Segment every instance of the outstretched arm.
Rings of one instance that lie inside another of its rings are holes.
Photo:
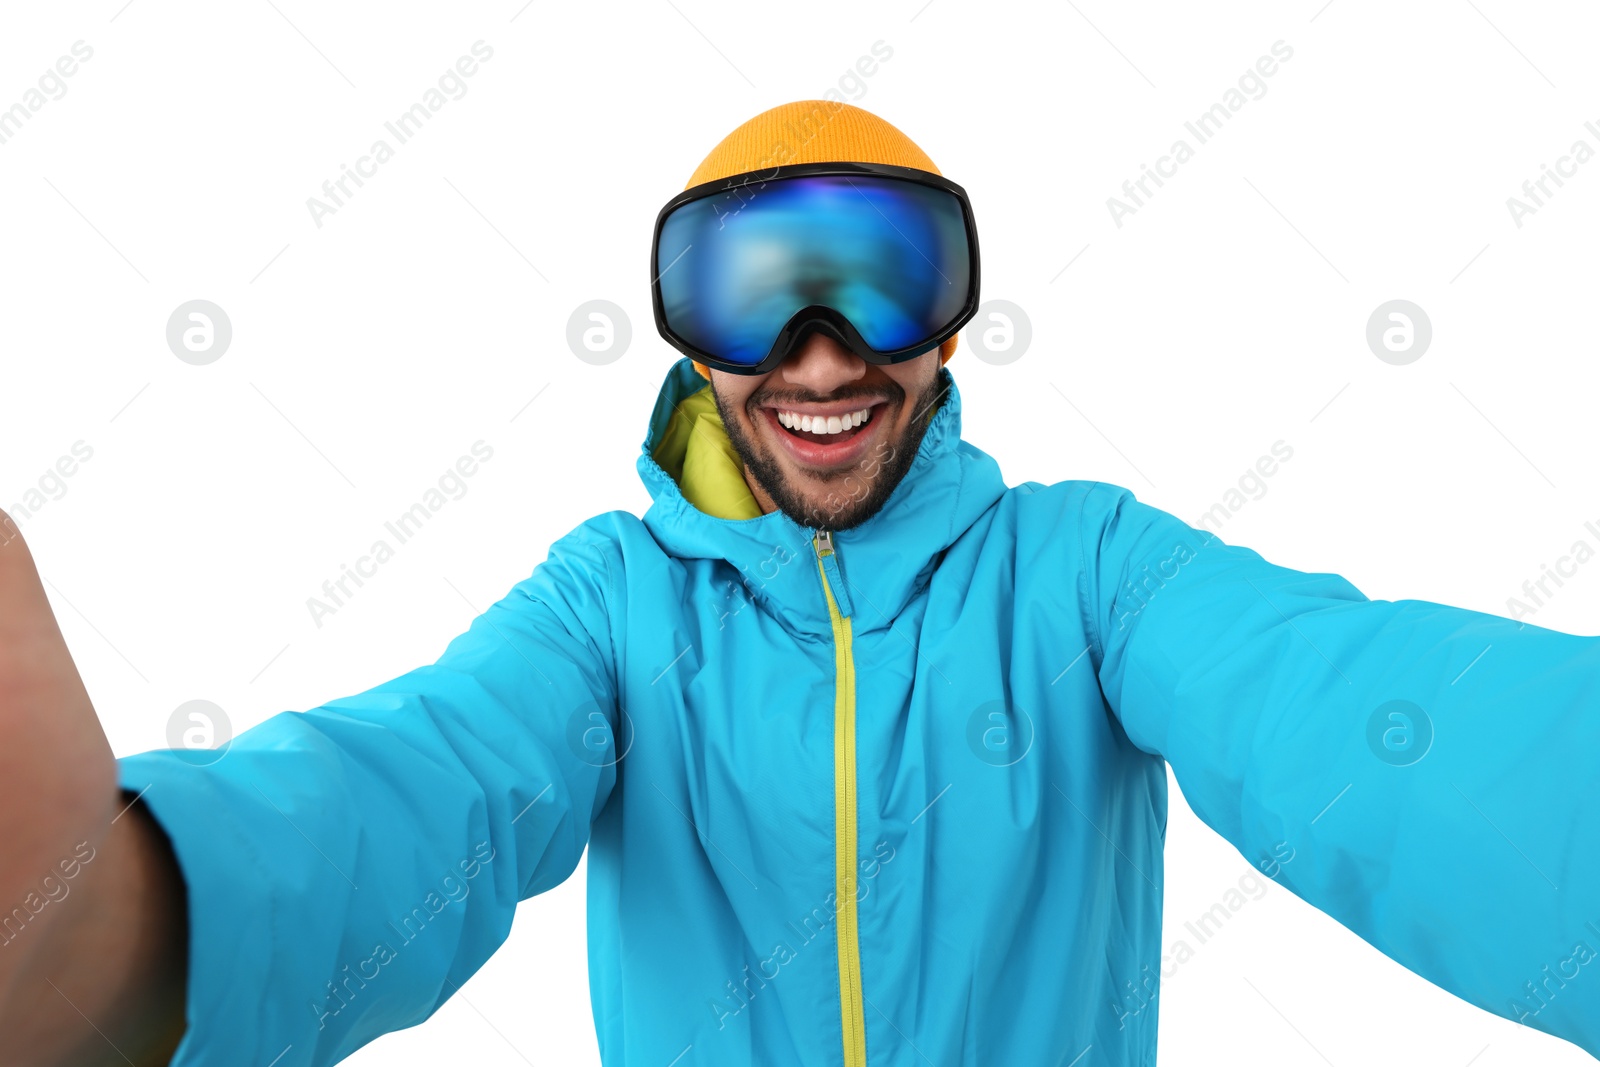
[[[145,806],[169,839],[186,887],[189,943],[184,1036],[171,1064],[254,1062],[282,1067],[332,1064],[383,1033],[421,1023],[473,974],[508,935],[516,902],[556,885],[573,871],[615,780],[614,760],[595,742],[614,722],[616,690],[609,617],[620,609],[617,552],[600,518],[556,542],[547,560],[450,643],[437,663],[307,712],[278,714],[214,752],[155,751],[120,760],[120,785]]]
[[[1287,887],[1411,970],[1475,1005],[1558,1036],[1600,1056],[1600,980],[1580,976],[1600,950],[1600,639],[1565,634],[1470,610],[1417,600],[1373,601],[1337,574],[1303,572],[1276,565],[1140,502],[1126,489],[1101,483],[1087,492],[1081,528],[1086,588],[1081,591],[1099,641],[1093,651],[1103,693],[1134,744],[1169,761],[1188,802],[1205,822]]]

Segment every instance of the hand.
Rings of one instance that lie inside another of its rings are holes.
[[[0,511],[0,828],[0,1035],[0,1064],[100,1063],[171,1052],[173,1022],[181,1020],[184,931],[181,880],[163,834],[141,807],[130,808],[117,785],[117,767],[110,746],[54,617],[31,554],[11,518]],[[151,1037],[151,1016],[165,1024],[165,1042]],[[152,987],[162,999],[152,1004]]]
[[[29,549],[9,516],[0,511],[0,817],[5,828],[0,843],[0,994],[23,960],[33,957],[42,938],[28,936],[34,920],[3,922],[31,893],[47,899],[44,878],[61,875],[60,862],[72,859],[81,841],[98,848],[121,806],[112,751],[54,617]],[[43,922],[48,906],[37,914]]]

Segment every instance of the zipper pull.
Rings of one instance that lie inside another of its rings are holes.
[[[839,615],[844,618],[853,616],[853,607],[845,587],[839,565],[839,556],[830,531],[818,529],[814,537],[814,546],[827,589],[831,592],[833,601]]]

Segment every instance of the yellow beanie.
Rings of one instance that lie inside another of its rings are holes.
[[[940,174],[931,159],[899,129],[866,110],[839,101],[805,100],[777,106],[748,120],[723,139],[698,166],[685,188],[775,166],[823,162],[862,162],[901,166]],[[952,336],[941,345],[941,362],[948,361],[956,348],[957,338]],[[701,375],[709,379],[707,367],[695,361],[694,365]]]

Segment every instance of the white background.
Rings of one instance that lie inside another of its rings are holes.
[[[653,215],[726,131],[769,105],[823,94],[881,39],[894,54],[845,94],[906,130],[972,197],[982,236],[985,297],[1013,300],[1032,318],[1032,346],[1009,366],[956,355],[969,439],[998,458],[1010,480],[1108,479],[1192,523],[1281,438],[1294,454],[1222,531],[1277,563],[1344,574],[1371,597],[1431,599],[1497,613],[1600,518],[1594,467],[1594,254],[1600,161],[1589,163],[1519,229],[1505,202],[1600,119],[1593,9],[1489,0],[1382,3],[964,5],[955,0],[777,5],[656,0],[628,4],[314,5],[301,0],[102,0],[76,5],[5,5],[0,21],[0,107],[10,106],[79,39],[95,53],[1,150],[0,506],[11,508],[80,439],[94,450],[56,497],[23,521],[68,639],[119,755],[163,746],[172,709],[195,697],[219,703],[238,732],[280,710],[307,708],[432,661],[471,617],[533,569],[551,541],[593,513],[647,505],[633,466],[656,389],[674,354],[653,331],[646,264]],[[1592,1063],[1575,1048],[1470,1007],[1415,977],[1274,884],[1163,985],[1161,1063],[1514,1065]],[[352,1064],[596,1064],[586,985],[582,872],[521,910],[511,940],[432,1022],[371,1044]],[[319,629],[305,603],[480,438],[495,454],[427,527]],[[495,54],[429,124],[319,229],[305,204],[481,38]],[[1174,796],[1165,901],[1168,944],[1251,869]],[[1142,209],[1116,226],[1105,204],[1280,39],[1294,56]],[[1417,302],[1433,320],[1432,348],[1407,367],[1375,359],[1363,336],[1370,312],[1395,297]],[[166,347],[167,316],[196,297],[225,308],[235,336],[220,361],[192,367]],[[632,346],[607,367],[577,360],[564,340],[572,309],[602,297],[632,317]],[[1533,617],[1537,624],[1589,635],[1600,610],[1600,562],[1582,569]]]

